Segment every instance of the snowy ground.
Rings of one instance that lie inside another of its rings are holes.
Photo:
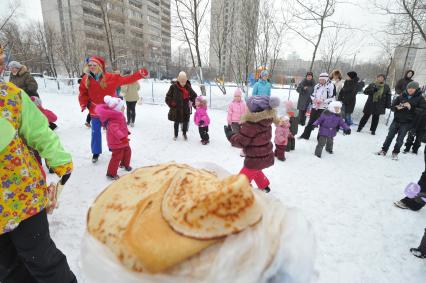
[[[389,157],[383,158],[372,154],[379,150],[387,132],[383,116],[376,136],[371,136],[367,131],[346,136],[338,135],[335,140],[334,155],[324,154],[321,160],[313,155],[316,140],[312,137],[310,141],[296,140],[296,151],[288,154],[286,162],[278,162],[271,168],[264,170],[271,181],[272,194],[289,206],[301,209],[314,227],[318,247],[316,265],[319,275],[317,282],[329,283],[334,282],[406,282],[408,277],[411,283],[425,282],[426,262],[413,257],[408,250],[418,245],[425,226],[426,210],[415,213],[394,208],[392,202],[400,198],[406,183],[417,181],[424,168],[423,151],[417,155],[401,155],[399,161],[392,161]],[[81,114],[76,95],[64,91],[59,94],[50,87],[45,89],[41,87],[41,95],[45,107],[54,111],[59,116],[57,133],[68,151],[72,152],[75,170],[62,195],[60,208],[50,217],[51,233],[56,244],[67,256],[72,269],[78,277],[80,282],[85,282],[79,264],[81,239],[85,230],[86,212],[96,196],[110,183],[105,177],[106,169],[110,156],[104,142],[104,153],[97,164],[93,165],[90,159],[90,131],[83,126],[86,112]],[[231,172],[239,172],[243,162],[238,150],[230,146],[223,134],[223,125],[226,120],[226,113],[221,110],[209,110],[212,122],[210,129],[211,143],[206,146],[200,145],[198,131],[194,126],[190,126],[189,141],[172,141],[173,126],[167,119],[167,108],[162,105],[137,105],[136,127],[131,130],[132,162],[133,168],[174,160],[178,162],[210,161],[221,165]],[[287,92],[274,90],[275,95],[287,97]],[[217,100],[229,100],[232,96],[228,95]],[[161,90],[157,95],[164,95],[165,91]],[[57,181],[52,174],[49,179]],[[363,97],[359,104],[363,104]]]

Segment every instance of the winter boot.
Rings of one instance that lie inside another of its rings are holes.
[[[132,171],[133,168],[130,166],[126,167],[124,169],[129,172]]]
[[[326,150],[329,154],[333,154],[333,151],[331,150]]]
[[[173,139],[175,142],[177,140],[177,136],[174,136]]]
[[[183,133],[183,137],[186,142],[188,140],[187,135],[186,133]]]
[[[377,155],[382,156],[386,156],[387,152],[383,150],[382,150],[378,152]]]
[[[108,174],[106,175],[109,180],[118,180],[119,178],[119,176],[117,175],[113,176],[113,175]]]
[[[371,135],[375,135],[375,131],[371,131]]]
[[[403,151],[403,154],[407,154],[410,150],[409,148],[405,148]]]
[[[270,186],[268,186],[263,189],[263,191],[266,193],[268,193],[272,190],[268,187]]]
[[[399,201],[395,201],[394,204],[395,206],[401,209],[407,209],[409,208],[405,203],[400,200]]]
[[[419,258],[426,258],[426,230],[425,228],[425,232],[422,239],[419,247],[418,248],[414,248],[410,249],[410,252],[415,256]]]
[[[100,154],[93,154],[92,161],[92,163],[96,163],[98,161],[99,155]]]

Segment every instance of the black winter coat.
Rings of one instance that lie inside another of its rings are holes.
[[[358,92],[359,85],[358,84],[358,80],[360,80],[356,77],[355,79],[351,80],[346,80],[344,83],[343,87],[340,92],[339,96],[339,100],[343,102],[344,108],[345,113],[349,114],[353,113],[355,107],[356,101],[356,96]]]
[[[426,101],[422,96],[420,90],[417,90],[410,99],[406,91],[404,91],[402,95],[399,96],[393,101],[391,109],[394,113],[394,121],[401,123],[409,123],[413,124],[415,120],[416,116],[420,114],[426,106]],[[408,102],[411,106],[411,110],[405,107],[399,110],[395,107],[401,104],[405,103]]]
[[[297,107],[298,110],[306,110],[308,106],[311,102],[311,98],[310,97],[314,90],[315,85],[315,81],[313,79],[309,81],[305,78],[299,84],[296,90],[299,94],[298,102]],[[303,88],[308,87],[305,89]]]
[[[391,102],[392,96],[391,91],[388,85],[386,83],[384,86],[383,94],[378,102],[373,102],[373,96],[374,94],[377,90],[375,83],[372,83],[365,89],[364,94],[365,94],[369,96],[363,110],[363,113],[369,115],[380,115],[385,114],[385,112],[386,108],[390,108],[391,106]]]
[[[414,80],[411,79],[413,78],[409,78],[408,75],[408,73],[412,72],[413,73],[415,72],[411,70],[407,70],[409,71],[406,71],[404,78],[400,79],[395,86],[395,91],[397,94],[401,94],[405,91],[408,84],[409,83]]]
[[[185,87],[189,92],[189,99],[183,99],[183,95],[181,91],[177,85],[180,82],[176,82],[171,85],[166,95],[165,101],[167,105],[168,105],[170,109],[168,115],[168,120],[181,123],[189,121],[192,110],[190,106],[190,100],[193,107],[195,108],[195,100],[197,95],[192,88],[189,80],[185,86]]]

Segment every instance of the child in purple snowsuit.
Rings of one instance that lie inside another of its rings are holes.
[[[341,102],[337,101],[334,101],[329,104],[328,109],[321,114],[320,118],[315,121],[313,125],[319,126],[318,143],[315,150],[315,155],[320,158],[321,158],[323,148],[326,146],[326,151],[331,154],[333,153],[333,139],[336,135],[337,131],[337,127],[343,128],[346,135],[350,135],[351,131],[349,127],[344,121],[340,114],[342,106]]]
[[[198,126],[202,144],[205,145],[209,143],[209,140],[208,127],[210,123],[210,119],[207,113],[207,101],[204,97],[200,96],[198,96],[195,102],[197,110],[196,111],[194,117],[194,123]]]

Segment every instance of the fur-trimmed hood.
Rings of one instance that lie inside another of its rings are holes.
[[[22,65],[22,66],[18,72],[17,74],[18,76],[22,76],[26,73],[28,72],[28,68],[24,65]]]
[[[241,118],[241,123],[249,122],[256,123],[261,121],[264,120],[272,119],[274,123],[277,123],[279,119],[278,119],[276,110],[274,109],[269,109],[259,112],[248,112],[244,115]]]

